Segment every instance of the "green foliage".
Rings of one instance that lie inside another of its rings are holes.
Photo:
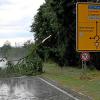
[[[26,58],[25,57],[25,62],[27,66],[29,66],[31,70],[33,70],[34,73],[39,73],[37,72],[42,73],[43,72],[42,68],[43,66],[42,65],[42,61],[38,54],[34,51],[34,53],[33,53]]]
[[[7,58],[11,59],[7,62],[7,66],[9,67],[0,70],[0,77],[10,77],[17,76],[28,75],[32,75],[30,76],[35,75],[37,75],[42,73],[43,72],[43,68],[41,67],[43,67],[41,58],[39,56],[37,53],[37,47],[33,44],[32,43],[29,47],[29,44],[27,49],[27,47],[23,47],[19,48],[18,47],[16,48],[11,48],[11,50],[10,54],[12,54]],[[14,64],[14,61],[18,60],[16,61],[18,61],[17,64]],[[26,53],[28,53],[23,55],[23,52]],[[14,60],[15,59],[17,60]]]
[[[0,77],[4,77],[2,78],[7,77],[20,76],[25,75],[29,75],[29,76],[41,74],[43,71],[42,66],[43,68],[42,63],[42,61],[40,57],[38,56],[36,56],[30,59],[30,56],[29,58],[21,59],[18,64],[14,65],[11,61],[8,61],[7,66],[8,64],[8,67],[3,69],[0,69]]]
[[[25,75],[34,75],[41,74],[43,72],[42,67],[42,61],[40,57],[36,54],[31,54],[33,55],[30,55],[20,60],[16,66],[16,68],[19,68],[20,74]]]
[[[10,48],[11,50],[11,45],[9,44],[4,44],[0,49],[0,51],[2,55],[2,57],[3,57],[7,58]]]
[[[73,1],[59,0],[46,0],[46,3],[41,6],[38,11],[37,15],[35,16],[35,20],[32,24],[31,29],[32,32],[35,32],[35,39],[38,44],[45,38],[50,35],[52,35],[50,39],[48,39],[43,45],[39,47],[38,51],[40,55],[44,59],[52,59],[58,63],[59,65],[64,66],[66,64],[73,65],[77,65],[78,55],[75,51],[75,13],[73,13],[75,9],[75,5]],[[70,21],[69,19],[70,17]]]

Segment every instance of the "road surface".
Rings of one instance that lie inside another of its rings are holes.
[[[30,77],[22,76],[24,77],[12,78],[0,79],[0,100],[89,100],[91,99],[85,98],[83,99],[83,96],[81,99],[81,96],[78,97],[78,95],[74,95],[73,93],[69,93],[66,91],[58,87],[50,82],[48,82],[48,81],[38,77]]]

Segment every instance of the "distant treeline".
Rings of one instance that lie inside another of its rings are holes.
[[[12,47],[9,42],[9,44],[7,43],[6,43],[1,47],[0,48],[0,57],[3,58],[1,57],[6,58],[8,59],[6,60],[18,60],[28,55],[29,52],[31,48],[31,46],[34,44],[28,41],[25,43],[23,44],[25,45],[18,47]]]

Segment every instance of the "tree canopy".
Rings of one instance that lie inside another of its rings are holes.
[[[76,52],[76,2],[87,2],[87,1],[91,2],[95,2],[95,0],[69,0],[71,1],[65,0],[45,0],[45,3],[39,7],[38,12],[35,16],[31,26],[31,31],[36,33],[34,35],[35,39],[35,43],[38,44],[40,44],[43,39],[50,35],[51,35],[51,37],[41,45],[38,46],[38,52],[41,57],[45,60],[47,59],[51,59],[58,63],[61,67],[62,66],[66,65],[75,66],[80,64],[80,60],[79,57],[80,57],[78,52]],[[94,53],[93,56],[97,54],[95,53]]]

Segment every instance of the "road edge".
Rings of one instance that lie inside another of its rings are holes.
[[[42,76],[38,76],[38,80],[39,79],[49,85],[56,88],[58,90],[64,91],[62,92],[69,96],[73,98],[75,100],[92,100],[94,99],[80,92],[78,92],[72,89],[63,87],[64,86],[59,85],[56,81],[52,80],[49,79]]]

